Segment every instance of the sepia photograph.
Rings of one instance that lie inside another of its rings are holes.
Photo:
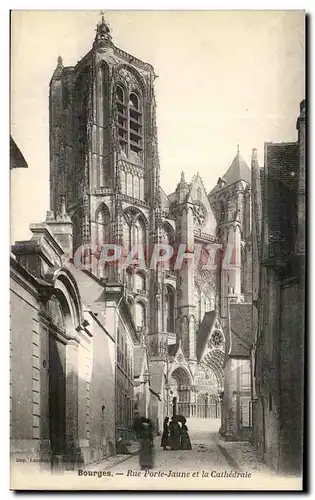
[[[301,10],[11,10],[10,20],[10,490],[147,491],[303,491],[305,465],[305,372],[306,176],[305,171],[307,106],[305,86],[306,14]]]

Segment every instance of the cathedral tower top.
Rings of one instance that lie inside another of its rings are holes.
[[[112,44],[112,41],[111,30],[108,23],[105,21],[104,14],[105,13],[101,12],[101,21],[97,23],[95,41],[94,39],[93,48],[100,48],[105,47]]]

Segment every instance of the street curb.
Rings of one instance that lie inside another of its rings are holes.
[[[232,468],[238,471],[242,470],[241,469],[239,465],[230,454],[221,444],[217,444],[217,447],[228,463]]]

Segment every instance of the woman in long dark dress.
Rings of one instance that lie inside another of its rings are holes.
[[[167,450],[167,446],[169,446],[169,427],[168,425],[169,417],[165,417],[164,421],[162,438],[161,441],[161,447],[164,449],[162,450]]]
[[[145,418],[142,422],[141,429],[141,443],[139,457],[139,462],[141,469],[153,469],[153,426],[150,420]]]
[[[176,450],[180,449],[180,426],[177,421],[175,417],[173,416],[169,426],[170,432],[169,440],[172,450]]]
[[[184,424],[182,424],[181,433],[181,449],[184,450],[191,450],[192,448],[187,426]]]

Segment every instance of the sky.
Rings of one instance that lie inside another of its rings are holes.
[[[296,124],[300,102],[304,97],[304,13],[299,11],[105,11],[105,18],[110,24],[115,45],[140,59],[153,65],[158,76],[155,82],[160,163],[161,167],[161,184],[166,193],[174,192],[183,169],[189,182],[197,171],[202,177],[206,190],[210,191],[232,162],[239,144],[241,154],[250,166],[251,149],[257,148],[259,161],[262,166],[264,142],[296,141],[297,137]],[[29,165],[28,169],[11,170],[11,242],[30,238],[29,224],[43,221],[49,206],[49,82],[60,54],[65,65],[75,65],[90,49],[94,40],[96,23],[100,20],[99,11],[13,11],[11,18],[11,133]]]

